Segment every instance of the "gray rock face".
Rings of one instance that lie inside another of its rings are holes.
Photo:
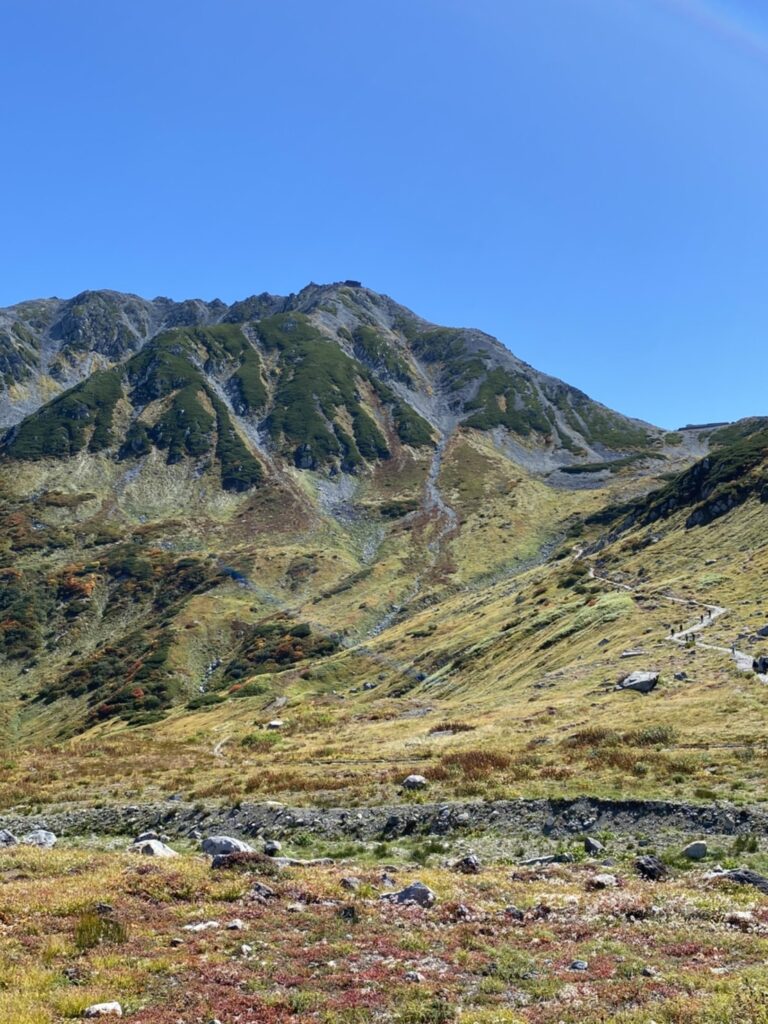
[[[694,841],[686,846],[681,853],[687,858],[693,860],[699,860],[706,857],[708,848],[706,842],[702,841]]]
[[[643,694],[647,694],[654,690],[658,683],[660,676],[660,672],[650,671],[635,671],[628,675],[616,686],[616,690],[632,690]]]
[[[596,855],[602,853],[605,849],[604,845],[600,841],[593,837],[587,836],[584,841],[584,849],[587,854],[592,855]]]
[[[404,789],[413,790],[417,790],[426,788],[428,784],[427,780],[423,775],[413,774],[405,778],[402,784]]]
[[[154,840],[157,841],[162,841],[161,835],[154,831],[147,831],[143,832],[135,838],[134,843],[137,844],[142,842]]]
[[[399,904],[407,904],[412,903],[427,908],[432,907],[435,903],[437,897],[433,890],[420,881],[415,881],[403,889],[393,893],[382,894],[379,898],[380,900]]]
[[[760,655],[753,660],[753,670],[759,674],[768,674],[768,655]]]
[[[223,854],[254,852],[253,848],[247,843],[238,839],[228,836],[218,835],[209,837],[203,840],[201,846],[203,852],[212,856]]]
[[[263,852],[268,856],[273,857],[280,853],[282,849],[282,844],[276,840],[268,840],[264,842]]]
[[[0,847],[8,847],[18,845],[19,841],[17,837],[13,833],[6,829],[0,829]]]
[[[22,842],[28,845],[32,845],[44,848],[51,848],[57,843],[57,838],[54,833],[44,829],[35,829],[24,836]]]

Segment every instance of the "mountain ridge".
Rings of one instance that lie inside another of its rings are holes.
[[[447,328],[434,325],[389,298],[355,284],[310,285],[286,297],[262,293],[228,306],[219,301],[147,299],[110,291],[84,292],[70,300],[36,300],[0,310],[0,366],[4,371],[0,410],[9,433],[72,388],[81,387],[94,372],[108,372],[142,362],[139,354],[173,336],[180,342],[193,331],[227,337],[241,352],[213,352],[203,338],[205,352],[186,353],[191,362],[202,361],[204,374],[215,373],[214,360],[241,358],[241,365],[219,384],[234,402],[228,409],[247,448],[256,435],[240,419],[268,434],[274,450],[279,435],[296,441],[295,464],[312,469],[332,458],[332,468],[352,472],[359,463],[384,456],[386,445],[380,434],[387,418],[380,407],[387,405],[401,442],[428,443],[426,423],[445,436],[458,426],[489,432],[518,459],[534,448],[547,468],[637,455],[663,444],[664,431],[606,408],[580,391],[522,361],[494,337],[472,328]],[[316,453],[310,437],[290,426],[297,397],[311,400],[300,412],[314,421]],[[330,395],[320,396],[316,386],[324,374]],[[269,407],[270,391],[276,391],[280,408]],[[358,403],[360,387],[373,390]]]

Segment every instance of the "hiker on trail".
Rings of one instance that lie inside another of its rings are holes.
[[[735,641],[734,641],[731,646],[731,652],[734,657],[735,657],[736,653]]]

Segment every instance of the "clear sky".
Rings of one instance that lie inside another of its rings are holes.
[[[768,4],[761,0],[150,0],[0,0],[0,225],[0,304],[103,287],[159,296],[235,299],[264,290],[286,294],[308,283],[355,277],[441,323],[485,328],[525,359],[623,412],[669,426],[768,412]]]

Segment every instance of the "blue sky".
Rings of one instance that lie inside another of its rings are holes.
[[[668,426],[768,412],[768,13],[758,0],[153,0],[2,0],[0,85],[2,249],[0,253],[0,304],[103,286],[153,296],[237,299],[258,291],[294,292],[307,282],[357,278],[440,323],[477,326],[499,336],[519,356],[624,412]]]

